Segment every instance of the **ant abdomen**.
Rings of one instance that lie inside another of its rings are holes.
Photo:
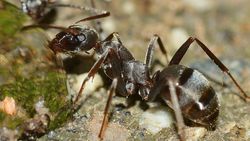
[[[214,90],[211,86],[208,80],[201,73],[196,70],[180,65],[172,65],[167,67],[163,70],[157,74],[155,83],[149,96],[150,100],[152,95],[160,95],[172,109],[172,105],[168,81],[172,81],[175,87],[178,99],[183,116],[185,120],[188,125],[202,126],[208,129],[214,129],[216,120],[218,116],[219,112],[219,107],[218,100],[216,94]]]

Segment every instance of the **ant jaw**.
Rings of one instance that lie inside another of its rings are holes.
[[[143,99],[143,100],[148,101],[148,96],[145,96]]]
[[[142,98],[142,99],[147,101],[149,98],[150,89],[146,87],[144,88],[139,89],[139,94]]]

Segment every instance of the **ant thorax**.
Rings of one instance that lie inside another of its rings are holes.
[[[135,94],[137,91],[142,98],[143,99],[147,99],[150,89],[152,85],[152,80],[151,80],[148,67],[143,63],[139,61],[133,60],[129,60],[131,61],[124,62],[123,65],[123,72],[124,78],[123,78],[126,82],[126,89],[129,94]]]

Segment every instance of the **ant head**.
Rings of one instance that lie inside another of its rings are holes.
[[[49,43],[49,47],[54,53],[61,52],[70,52],[87,51],[94,47],[98,41],[98,36],[97,32],[93,29],[88,27],[88,26],[73,25],[71,26],[65,30],[57,34],[55,38]]]
[[[45,8],[48,2],[47,0],[21,0],[21,7],[23,12],[26,13],[34,19],[39,19],[44,16]]]

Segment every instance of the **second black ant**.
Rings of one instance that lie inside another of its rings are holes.
[[[77,9],[85,11],[89,11],[90,13],[104,15],[109,15],[109,12],[101,10],[95,8],[94,0],[90,0],[92,7],[73,5],[75,4],[64,4],[59,2],[55,0],[20,0],[21,4],[21,10],[33,19],[34,22],[39,24],[44,23],[48,23],[49,20],[50,22],[51,16],[54,16],[55,10],[55,8],[60,8],[60,7]]]

